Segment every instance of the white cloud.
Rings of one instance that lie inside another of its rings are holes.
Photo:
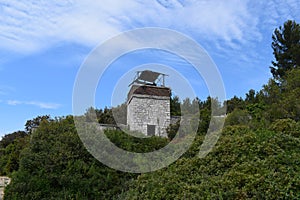
[[[60,104],[52,103],[48,103],[33,101],[29,101],[31,102],[26,102],[26,104],[31,105],[37,106],[44,109],[57,109],[61,106]]]
[[[31,105],[36,106],[43,109],[57,109],[62,106],[60,104],[52,103],[48,103],[36,101],[26,101],[12,100],[8,100],[7,103],[9,105],[15,106],[18,105]]]
[[[255,29],[257,22],[253,16],[248,12],[246,1],[198,1],[188,0],[184,1],[168,0],[147,1],[135,0],[125,0],[121,1],[113,0],[105,0],[99,1],[85,0],[63,1],[58,0],[50,1],[36,1],[30,0],[22,2],[17,0],[2,0],[0,7],[0,16],[1,20],[0,27],[1,48],[24,52],[30,52],[46,48],[56,42],[64,40],[91,46],[95,45],[122,31],[137,27],[154,26],[178,29],[176,30],[187,32],[192,32],[200,37],[204,37],[223,40],[233,45],[232,40],[242,41],[248,39],[248,33],[243,30],[247,28],[250,33],[260,36]]]
[[[8,100],[7,103],[9,105],[15,106],[16,105],[22,104],[22,102],[21,101],[13,100]]]
[[[0,4],[0,51],[14,51],[20,53],[31,53],[50,47],[56,43],[63,41],[72,42],[92,47],[119,33],[133,28],[154,27],[171,28],[187,34],[199,41],[211,45],[220,52],[227,54],[236,53],[249,46],[254,43],[259,43],[263,38],[262,28],[266,27],[272,30],[278,26],[278,22],[289,17],[297,17],[300,10],[299,4],[297,0],[278,1],[279,0],[268,1],[232,0],[228,1],[218,0],[214,1],[200,0],[158,0],[154,1],[134,0],[103,0],[99,1],[89,0],[64,0],[42,1],[26,0],[28,1],[10,0],[2,0]],[[247,54],[255,58],[255,52],[248,52]]]

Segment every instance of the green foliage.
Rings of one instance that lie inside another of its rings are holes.
[[[272,130],[281,133],[289,134],[296,137],[300,137],[300,122],[297,123],[297,122],[291,119],[277,119],[277,120],[273,122],[270,126],[270,130]]]
[[[247,112],[252,116],[250,117],[260,120],[262,119],[262,113],[265,109],[265,105],[262,103],[254,103],[252,104],[248,104],[246,107]]]
[[[300,156],[299,148],[300,144],[298,139],[284,134],[267,131],[259,132],[261,131],[254,132],[244,126],[228,126],[223,132],[221,137],[217,145],[212,152],[202,159],[195,157],[183,157],[167,168],[151,173],[143,174],[130,184],[129,190],[120,195],[121,199],[281,199],[296,199],[300,198],[300,175],[299,177],[300,168],[298,156]],[[194,151],[195,155],[199,151],[195,147]]]
[[[234,111],[229,114],[228,115],[225,122],[225,126],[234,125],[249,125],[251,119],[251,115],[245,110],[235,109]]]
[[[298,122],[300,118],[300,101],[299,103],[300,95],[300,69],[294,69],[286,72],[285,79],[281,84],[276,83],[276,80],[270,79],[268,84],[264,86],[263,90],[260,92],[264,95],[261,101],[265,106],[265,110],[264,117],[271,122],[273,122],[277,119],[290,118]]]
[[[104,124],[116,124],[115,120],[113,116],[112,109],[110,109],[106,107],[103,109],[98,110],[97,108],[96,112],[97,118],[99,123]]]
[[[178,121],[174,124],[169,124],[171,125],[167,128],[166,132],[167,130],[167,135],[170,141],[171,140],[176,136],[176,135],[178,131],[180,125],[180,121]]]
[[[227,113],[231,113],[233,110],[237,109],[241,109],[241,110],[245,108],[245,103],[243,99],[241,97],[239,98],[236,96],[235,96],[226,102],[227,106]]]
[[[280,105],[284,108],[285,112],[285,116],[283,117],[294,119],[295,121],[299,121],[300,119],[300,100],[299,102],[300,96],[300,69],[294,69],[286,73],[285,80],[282,84],[282,97],[279,102]]]
[[[13,143],[19,138],[23,138],[27,136],[26,132],[22,131],[16,131],[16,132],[9,134],[3,136],[0,142],[0,148],[5,148],[9,145]]]
[[[110,130],[108,130],[104,132],[106,135],[110,140],[112,142],[119,147],[125,150],[133,152],[144,153],[153,151],[162,148],[166,145],[168,144],[168,139],[155,136],[154,136],[147,138],[140,138],[131,136],[120,131]]]
[[[198,133],[201,134],[206,134],[206,133],[208,129],[211,117],[211,110],[208,108],[204,108],[200,110],[200,116],[199,120]]]
[[[181,113],[186,114],[193,114],[197,113],[198,110],[199,112],[199,99],[193,99],[191,102],[190,98],[185,98],[187,99],[184,99],[181,105]]]
[[[119,192],[125,187],[124,183],[137,175],[125,173],[116,171],[104,166],[90,155],[82,144],[77,134],[72,117],[63,118],[41,122],[39,126],[31,135],[30,145],[24,149],[21,153],[20,165],[19,170],[12,174],[12,182],[7,188],[5,194],[5,198],[10,199],[101,199],[110,197]],[[119,139],[116,136],[115,140]]]
[[[195,158],[199,150],[199,146],[204,139],[199,134],[190,150],[179,160],[167,168],[154,173],[143,174],[133,181],[129,189],[121,195],[122,199],[279,199],[299,199],[300,189],[300,170],[298,158],[300,154],[299,147],[299,126],[300,72],[297,68],[300,54],[293,46],[300,43],[291,41],[289,37],[294,34],[298,36],[297,32],[292,33],[288,31],[291,22],[287,22],[284,28],[275,31],[273,38],[273,46],[276,62],[273,62],[273,68],[272,73],[277,80],[271,79],[267,85],[260,91],[256,93],[252,89],[247,93],[245,100],[236,96],[226,102],[229,114],[226,119],[226,127],[223,132],[215,150],[202,160]],[[210,119],[210,105],[202,106],[204,102],[199,102],[200,108],[200,121],[199,126],[200,132],[206,133]],[[171,139],[177,127],[170,127]],[[279,43],[286,45],[280,51]],[[280,34],[284,34],[286,38],[280,38]],[[281,78],[280,85],[277,78]]]
[[[19,169],[12,174],[12,183],[6,188],[5,197],[8,199],[109,199],[118,194],[127,187],[127,182],[136,177],[136,174],[124,173],[108,168],[91,156],[91,154],[86,150],[78,136],[71,116],[64,118],[59,118],[52,120],[42,121],[37,129],[31,133],[30,141],[29,145],[22,149]],[[126,134],[120,131],[107,130],[106,134],[109,139],[119,147],[129,151],[140,152],[147,152],[159,149],[166,145],[168,141],[167,139],[158,137],[153,137],[145,139],[140,139]]]
[[[246,95],[245,101],[248,103],[252,103],[253,104],[257,102],[255,91],[256,90],[250,89],[248,93]]]
[[[117,124],[127,124],[127,104],[125,103],[122,104],[117,106],[118,107],[113,107],[112,109],[112,113],[115,120]]]
[[[170,102],[170,110],[171,116],[181,116],[180,100],[178,96],[173,96],[175,97],[171,97]]]
[[[0,175],[8,175],[17,170],[18,170],[19,166],[19,159],[20,153],[29,143],[29,138],[27,134],[23,131],[18,131],[13,133],[5,135],[0,142]]]
[[[46,121],[51,120],[50,115],[46,115],[42,116],[38,116],[35,118],[31,120],[27,120],[26,124],[25,125],[25,130],[29,133],[31,133],[34,129],[38,127],[42,121]]]
[[[273,42],[272,43],[273,53],[275,57],[275,61],[272,62],[271,73],[273,74],[274,78],[279,79],[284,77],[287,71],[296,68],[300,67],[300,25],[293,21],[289,20],[284,23],[283,28],[281,25],[278,30],[276,28],[272,37]]]

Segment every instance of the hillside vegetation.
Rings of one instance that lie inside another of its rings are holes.
[[[5,199],[81,199],[220,199],[300,199],[300,69],[300,27],[295,21],[287,21],[284,25],[274,31],[272,46],[275,58],[270,68],[273,76],[259,91],[249,90],[245,97],[234,97],[223,103],[209,97],[203,101],[197,99],[180,101],[178,97],[171,97],[171,112],[175,115],[180,115],[180,103],[184,104],[192,110],[197,105],[200,110],[198,133],[190,149],[174,163],[167,167],[157,171],[143,174],[136,174],[121,172],[107,167],[93,157],[83,145],[77,133],[72,116],[53,118],[49,116],[40,116],[27,122],[25,126],[25,131],[20,131],[4,136],[0,142],[0,175],[7,175],[11,177],[12,181],[5,191]],[[145,139],[141,139],[130,136],[120,131],[105,131],[106,136],[119,147],[134,152],[149,152],[167,145],[177,132],[178,124],[168,127],[168,138],[153,137]],[[199,150],[207,131],[211,116],[211,104],[217,104],[221,110],[227,105],[227,115],[224,128],[216,145],[210,153],[204,158],[197,157]],[[111,110],[107,108],[103,110],[96,110],[99,123],[115,123]],[[86,122],[90,120],[91,107],[84,116]],[[124,104],[118,108],[124,110]]]

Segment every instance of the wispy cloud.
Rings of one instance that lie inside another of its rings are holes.
[[[39,1],[29,0],[25,1],[13,0],[2,0],[0,4],[0,38],[1,40],[0,49],[24,53],[32,53],[51,46],[59,42],[64,41],[72,42],[91,47],[93,47],[118,33],[134,28],[149,27],[149,26],[175,29],[191,36],[201,42],[206,43],[211,45],[222,53],[228,55],[239,52],[244,48],[248,47],[263,40],[262,29],[265,27],[273,29],[278,26],[278,21],[285,19],[297,17],[300,9],[298,0],[291,0],[281,1],[277,0],[269,1],[253,1],[247,0],[243,1],[237,0],[224,1],[220,0],[213,1],[201,0],[159,0],[153,1],[131,0],[103,0],[99,1],[89,0],[67,0]],[[256,56],[255,52],[248,52],[247,56],[253,58]]]
[[[43,109],[57,109],[62,106],[59,104],[54,103],[50,103],[35,101],[25,101],[13,100],[9,100],[8,99],[7,104],[12,106],[23,105],[29,105],[36,106]]]
[[[255,17],[250,14],[247,8],[247,2],[234,0],[230,1],[226,1],[164,0],[151,1],[131,0],[125,0],[121,1],[113,0],[108,0],[96,1],[90,0],[82,1],[78,0],[70,1],[61,1],[57,0],[49,1],[36,1],[30,0],[22,2],[17,0],[2,0],[0,6],[1,14],[0,37],[2,41],[1,47],[16,51],[35,51],[62,40],[70,41],[87,45],[95,45],[119,32],[133,28],[149,26],[155,26],[175,29],[186,32],[191,31],[201,37],[224,40],[229,46],[234,46],[234,41],[242,41],[250,39],[249,35],[255,35],[259,37],[259,33],[256,29],[257,21]],[[247,32],[243,31],[247,28]]]
[[[15,106],[23,103],[23,102],[15,100],[8,100],[7,103],[9,105]]]

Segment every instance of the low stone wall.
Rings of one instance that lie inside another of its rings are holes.
[[[9,177],[0,176],[0,200],[2,200],[4,197],[4,190],[7,185],[10,184],[11,180]]]

